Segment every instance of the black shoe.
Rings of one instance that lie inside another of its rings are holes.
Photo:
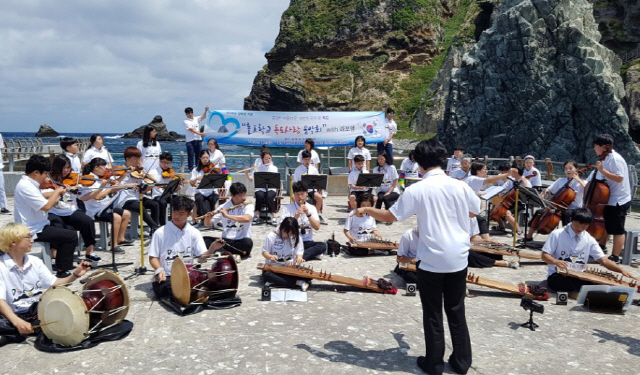
[[[56,277],[59,278],[65,278],[70,276],[71,274],[70,272],[61,270],[58,270],[56,274]]]
[[[608,259],[616,264],[620,264],[621,262],[620,257],[615,255],[610,255],[608,258]]]
[[[603,253],[607,254],[608,253],[606,245],[599,244],[600,247],[603,252]]]
[[[85,256],[86,259],[90,261],[97,262],[101,260],[101,257],[98,256],[92,253]]]
[[[133,245],[133,241],[129,240],[125,240],[121,242],[120,242],[118,246],[131,246]]]
[[[12,212],[6,208],[2,208],[1,210],[0,208],[0,214],[9,214]]]
[[[121,246],[116,246],[113,250],[114,253],[121,254],[125,253],[125,250],[120,247]]]
[[[426,358],[423,356],[419,356],[417,360],[417,366],[421,369],[426,373],[429,374],[433,374],[426,370],[427,365],[426,362]]]

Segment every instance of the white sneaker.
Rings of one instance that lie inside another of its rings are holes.
[[[507,267],[509,268],[518,269],[519,267],[519,262],[517,261],[506,261]]]
[[[299,285],[302,291],[306,292],[309,287],[309,283],[308,283],[305,281],[300,281],[300,283]]]

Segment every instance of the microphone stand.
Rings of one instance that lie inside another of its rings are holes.
[[[515,197],[515,223],[514,227],[512,231],[513,241],[513,248],[515,248],[517,243],[517,239],[518,217],[518,209],[519,199],[520,185],[520,181],[513,179],[512,182],[514,184],[514,188],[516,192]]]

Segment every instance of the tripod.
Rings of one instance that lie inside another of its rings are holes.
[[[522,327],[528,328],[532,331],[535,331],[535,328],[537,328],[540,326],[533,322],[533,310],[530,310],[530,316],[529,321],[520,325]]]

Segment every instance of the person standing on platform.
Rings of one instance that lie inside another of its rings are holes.
[[[0,133],[0,214],[9,214],[12,212],[7,208],[8,204],[6,196],[4,179],[3,170],[3,162],[2,149],[5,148],[3,139]]]
[[[422,141],[415,148],[414,155],[424,179],[409,186],[398,201],[388,210],[377,209],[369,207],[358,208],[354,214],[358,216],[370,215],[376,219],[384,222],[403,221],[416,214],[419,237],[419,243],[417,251],[417,263],[418,285],[423,311],[423,320],[425,336],[426,354],[418,358],[416,365],[429,374],[442,374],[444,370],[444,361],[445,343],[442,310],[443,304],[448,321],[452,342],[453,351],[448,360],[454,371],[460,374],[466,374],[472,362],[471,343],[465,316],[465,301],[468,254],[470,247],[470,217],[474,217],[479,213],[480,199],[465,182],[448,177],[441,168],[448,154],[443,144],[439,140],[431,139]]]
[[[137,143],[137,148],[141,151],[142,165],[144,170],[148,172],[158,167],[159,160],[158,159],[162,151],[160,144],[156,139],[157,131],[153,125],[146,125],[143,131],[143,139]]]
[[[196,157],[200,154],[202,141],[203,132],[200,132],[200,122],[205,120],[207,112],[210,107],[206,106],[203,114],[199,118],[194,117],[192,108],[190,107],[185,108],[185,114],[187,118],[184,121],[185,131],[185,141],[187,149],[188,159],[188,170],[194,169]]]
[[[386,139],[382,142],[377,143],[377,150],[378,154],[385,152],[391,157],[391,160],[393,160],[393,143],[392,139],[394,135],[398,132],[398,128],[396,123],[393,119],[394,111],[391,107],[386,110],[385,121],[385,127],[388,131],[388,135]]]

